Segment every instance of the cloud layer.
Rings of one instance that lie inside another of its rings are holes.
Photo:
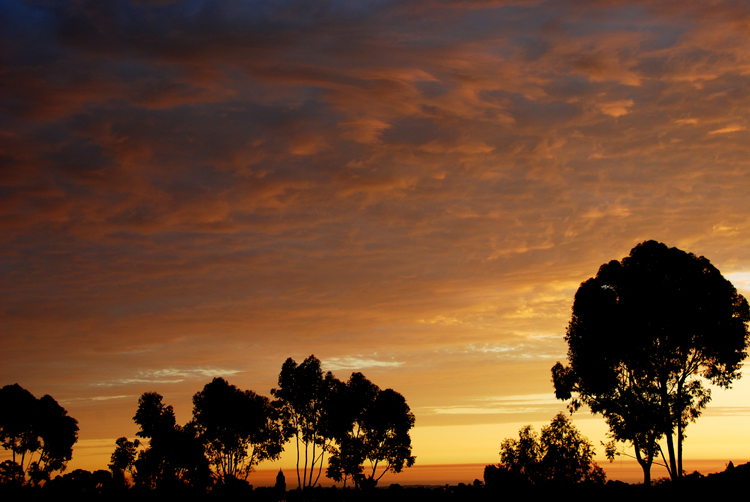
[[[381,386],[400,390],[431,425],[479,406],[481,399],[550,393],[549,368],[565,355],[563,336],[575,289],[607,260],[623,258],[636,243],[652,238],[707,257],[726,274],[750,272],[750,133],[750,8],[745,2],[535,1],[166,1],[5,1],[0,2],[0,278],[1,380],[67,400],[85,438],[88,408],[74,409],[81,400],[102,400],[102,390],[111,385],[113,398],[157,389],[187,417],[191,395],[216,374],[267,395],[285,358],[315,354],[340,376],[359,369]],[[95,434],[124,435],[120,419]],[[522,400],[502,402],[502,409],[529,407]]]

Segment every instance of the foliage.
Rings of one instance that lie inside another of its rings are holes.
[[[136,433],[140,438],[149,439],[149,447],[139,452],[138,457],[134,464],[136,483],[152,488],[186,486],[197,488],[208,486],[210,479],[210,470],[198,432],[194,424],[189,423],[182,427],[176,424],[173,408],[162,403],[162,396],[156,393],[144,393],[139,400],[139,406],[133,420],[140,426],[140,431]]]
[[[410,467],[414,465],[416,457],[411,454],[411,441],[409,432],[414,426],[415,418],[402,395],[389,388],[378,392],[373,402],[367,407],[362,415],[358,425],[362,432],[362,443],[364,459],[369,463],[370,473],[364,478],[367,484],[374,487],[386,472],[400,473],[404,467]],[[378,473],[379,463],[383,468],[382,472]]]
[[[333,388],[329,401],[329,414],[332,418],[329,422],[335,441],[328,463],[327,476],[336,481],[345,481],[349,476],[353,479],[356,487],[374,487],[386,472],[401,472],[405,466],[410,468],[414,463],[415,457],[411,455],[411,442],[409,434],[415,419],[402,395],[390,389],[382,390],[360,373],[353,373],[346,384],[341,383]],[[369,472],[365,474],[363,466],[367,462]]]
[[[13,484],[22,485],[24,478],[24,472],[20,465],[14,461],[10,460],[4,460],[0,465],[0,484]]]
[[[343,481],[345,487],[347,478],[351,477],[357,487],[364,478],[362,465],[365,460],[364,438],[365,430],[362,426],[363,416],[366,410],[375,399],[380,391],[378,387],[367,379],[362,373],[357,372],[352,374],[346,383],[340,382],[332,388],[332,392],[329,398],[330,416],[334,418],[329,424],[336,443],[328,462],[327,476],[337,482]]]
[[[371,471],[368,480],[376,482],[388,471],[395,473],[401,472],[405,466],[410,467],[414,465],[416,457],[411,455],[411,440],[409,434],[415,423],[415,418],[403,396],[390,388],[379,392],[371,407],[363,414],[361,427],[364,431],[364,443],[365,459],[370,462]],[[383,464],[384,470],[378,475],[377,470],[379,462]]]
[[[542,449],[539,438],[531,425],[520,428],[518,439],[508,438],[502,441],[500,454],[502,463],[510,473],[521,476],[532,481],[537,478],[537,471],[540,463],[543,457]]]
[[[44,485],[44,492],[53,494],[57,496],[69,497],[75,494],[78,498],[93,499],[110,495],[121,490],[123,486],[114,479],[111,472],[104,470],[97,470],[93,472],[80,469],[76,469],[71,472],[61,476],[58,476]]]
[[[296,438],[298,487],[303,488],[317,484],[322,468],[323,458],[326,452],[330,453],[326,475],[336,481],[354,480],[355,486],[375,486],[386,471],[397,472],[414,464],[409,433],[414,424],[414,418],[403,396],[391,389],[381,390],[360,373],[353,373],[346,383],[339,381],[329,372],[324,375],[318,359],[311,355],[299,366],[290,358],[283,364],[279,379],[279,388],[271,391],[276,398],[274,404],[279,410],[284,428],[284,436]],[[364,473],[363,463],[368,465],[368,474]],[[300,469],[301,455],[304,461]]]
[[[703,386],[701,377],[727,389],[740,374],[748,343],[747,323],[750,319],[748,303],[707,259],[652,241],[637,245],[622,262],[612,261],[601,266],[597,275],[583,283],[577,292],[567,333],[569,367],[558,363],[552,369],[557,398],[571,400],[572,411],[584,404],[607,419],[614,440],[631,442],[644,472],[644,481],[650,481],[650,467],[662,437],[666,437],[669,456],[669,470],[673,477],[681,477],[684,431],[689,422],[698,418],[710,399],[710,390]],[[677,452],[673,446],[676,434]]]
[[[140,441],[137,439],[130,441],[125,437],[121,437],[116,440],[116,446],[115,450],[111,456],[108,466],[112,471],[114,473],[121,475],[126,471],[130,473],[132,478],[134,475],[134,469],[137,456],[137,449],[140,445]]]
[[[261,461],[278,458],[283,449],[284,438],[276,417],[277,413],[266,397],[258,395],[249,390],[243,391],[221,378],[216,378],[193,397],[194,406],[193,411],[194,420],[206,449],[207,456],[217,478],[223,481],[230,477],[246,480],[253,467]]]
[[[4,476],[19,476],[22,482],[27,478],[34,486],[49,479],[52,472],[65,470],[67,462],[72,458],[72,448],[78,438],[78,428],[77,421],[68,415],[66,410],[62,407],[50,396],[46,395],[37,400],[31,393],[17,384],[4,386],[0,391],[0,441],[4,449],[12,451],[12,462],[18,466],[7,465],[4,471]]]
[[[542,428],[541,436],[537,435],[531,426],[525,426],[520,430],[518,439],[505,439],[501,444],[501,465],[484,473],[487,479],[502,479],[518,482],[526,482],[536,484],[564,484],[583,483],[602,484],[605,479],[604,471],[593,461],[594,450],[590,441],[581,434],[562,412],[554,417],[549,425]]]
[[[330,424],[331,417],[327,410],[328,401],[333,389],[339,384],[329,371],[324,377],[320,361],[313,354],[298,365],[291,357],[284,362],[278,380],[278,388],[270,391],[276,399],[273,404],[279,412],[285,438],[295,437],[297,458],[296,463],[298,483],[299,488],[312,487],[318,482],[322,469],[325,453],[331,449],[333,435]],[[302,477],[300,473],[300,455],[303,455]]]
[[[554,417],[549,426],[542,428],[540,442],[543,453],[541,464],[541,472],[545,480],[566,483],[589,482],[600,484],[604,482],[605,477],[603,471],[593,460],[594,452],[592,444],[577,430],[562,412]]]

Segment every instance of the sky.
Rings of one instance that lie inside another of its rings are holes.
[[[549,368],[566,358],[565,333],[576,288],[604,263],[627,256],[633,246],[650,238],[709,259],[745,296],[750,292],[750,5],[744,1],[440,1],[436,0],[390,1],[84,1],[0,0],[0,385],[18,383],[36,395],[52,394],[79,422],[80,437],[71,466],[105,468],[117,437],[136,434],[132,418],[142,392],[159,391],[183,424],[191,418],[192,396],[217,375],[242,388],[268,395],[287,356],[300,362],[312,353],[342,380],[355,371],[404,395],[417,420],[412,435],[418,465],[498,462],[499,443],[526,423],[546,424],[566,403],[554,399]],[[718,391],[701,419],[688,428],[685,458],[750,460],[750,382],[741,379],[732,391]],[[603,420],[580,411],[573,418],[597,446],[607,432]]]

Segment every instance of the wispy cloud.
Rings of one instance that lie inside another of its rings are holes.
[[[727,134],[735,132],[744,131],[747,129],[746,127],[741,125],[734,124],[725,127],[709,131],[708,133],[709,135],[722,134]]]
[[[72,403],[79,402],[91,402],[108,401],[118,399],[129,398],[134,396],[130,395],[115,395],[113,396],[103,396],[83,397],[79,397],[62,400],[58,401],[62,404]]]
[[[504,414],[527,414],[548,411],[553,408],[557,409],[561,407],[561,402],[557,400],[552,396],[548,394],[536,394],[532,395],[505,396],[499,397],[488,397],[475,400],[476,404],[469,404],[449,406],[424,407],[424,411],[440,415],[481,415]]]
[[[139,371],[136,376],[97,382],[92,385],[100,387],[115,387],[139,384],[173,384],[182,382],[188,380],[195,380],[201,378],[209,378],[229,376],[240,373],[240,370],[208,368],[197,368],[185,369],[165,368],[167,369]]]
[[[357,370],[369,368],[380,368],[399,367],[404,365],[404,362],[383,360],[370,357],[356,355],[356,356],[333,357],[322,360],[322,365],[324,369],[332,371],[341,370]]]

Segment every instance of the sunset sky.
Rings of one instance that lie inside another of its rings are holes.
[[[159,391],[183,424],[191,418],[191,397],[215,376],[268,396],[284,360],[314,354],[341,379],[358,370],[380,386],[402,392],[416,417],[413,439],[417,464],[497,463],[500,441],[526,423],[547,424],[566,404],[554,399],[549,368],[566,357],[564,334],[576,288],[607,261],[625,257],[636,244],[651,238],[707,258],[747,297],[750,289],[750,3],[745,1],[440,1],[436,0],[390,1],[42,1],[0,0],[0,385],[18,383],[36,395],[51,394],[79,421],[80,437],[71,467],[105,468],[117,437],[135,435],[133,415],[142,392]],[[686,458],[750,461],[750,375],[729,391],[718,391],[701,419],[687,429]],[[606,431],[603,420],[579,411],[574,420],[598,447]],[[266,468],[292,465],[287,458]]]

